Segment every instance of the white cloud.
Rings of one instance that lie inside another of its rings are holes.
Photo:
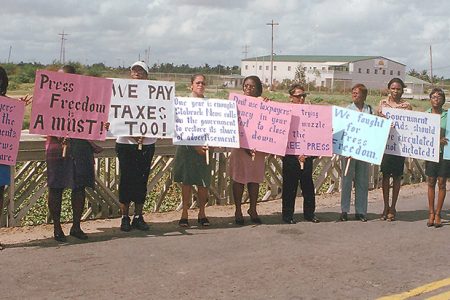
[[[192,65],[209,64],[240,65],[244,45],[248,45],[248,56],[270,54],[271,27],[265,24],[273,20],[280,24],[274,28],[275,38],[275,54],[380,55],[406,64],[408,69],[429,69],[429,45],[433,44],[433,64],[437,75],[450,77],[450,69],[447,57],[450,50],[450,19],[448,15],[450,4],[444,0],[432,5],[430,1],[356,0],[277,1],[267,0],[152,0],[107,0],[74,0],[56,1],[6,0],[2,5],[2,20],[7,30],[0,31],[0,61],[6,61],[10,44],[13,48],[12,59],[16,62],[33,60],[48,63],[59,58],[60,34],[63,29],[68,34],[66,44],[66,58],[84,63],[103,62],[110,65],[130,64],[149,47],[151,63],[160,62],[187,63]]]

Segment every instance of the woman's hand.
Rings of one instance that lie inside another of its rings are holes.
[[[252,157],[253,160],[256,155],[256,149],[250,149],[252,150],[248,149],[245,149],[245,152],[251,157]]]
[[[202,156],[205,156],[207,151],[210,148],[207,146],[196,146],[194,147],[197,153]]]
[[[441,145],[445,145],[444,146],[448,144],[448,139],[445,137],[441,137],[440,141]]]
[[[298,161],[302,163],[304,163],[306,160],[307,156],[303,155],[299,155],[298,157]]]
[[[26,104],[24,105],[28,105],[32,102],[33,96],[29,96],[28,94],[23,97],[21,97],[18,99]]]

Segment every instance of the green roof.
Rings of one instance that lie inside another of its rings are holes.
[[[405,83],[421,84],[426,85],[431,85],[431,83],[420,79],[416,77],[406,74],[405,77]]]
[[[364,60],[374,59],[381,58],[392,61],[392,60],[385,58],[381,56],[343,56],[321,55],[274,55],[273,58],[274,61],[285,62],[339,62],[346,63]],[[268,55],[266,56],[262,56],[250,58],[242,59],[242,61],[270,61],[270,56]]]

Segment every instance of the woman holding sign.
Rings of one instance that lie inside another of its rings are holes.
[[[94,164],[94,152],[99,151],[99,147],[87,140],[71,138],[48,136],[46,142],[47,183],[48,189],[48,205],[54,226],[54,240],[61,242],[66,242],[66,237],[61,226],[61,208],[64,189],[68,188],[71,189],[71,203],[73,214],[73,222],[70,231],[70,235],[76,238],[83,240],[89,238],[81,228],[81,219],[85,204],[86,193],[85,188],[88,187],[94,188],[95,183]],[[66,65],[59,71],[64,73],[75,74],[75,68],[70,65]]]
[[[179,145],[176,150],[174,168],[174,181],[182,184],[182,213],[179,222],[179,227],[189,227],[188,216],[188,210],[192,195],[192,186],[196,184],[198,191],[198,204],[199,208],[198,219],[198,223],[202,226],[209,226],[210,223],[205,214],[205,207],[208,196],[208,190],[211,180],[211,168],[209,162],[212,153],[207,146],[195,146]],[[191,97],[200,98],[204,98],[206,82],[205,76],[201,74],[196,74],[191,77]]]
[[[144,231],[150,230],[148,224],[144,221],[143,212],[144,203],[147,195],[147,184],[150,172],[151,163],[154,155],[156,138],[142,137],[119,136],[116,141],[116,151],[119,162],[120,175],[119,184],[119,196],[120,208],[122,216],[120,230],[127,232],[133,228]],[[145,80],[148,78],[148,67],[143,61],[137,61],[131,67],[130,73],[132,79]],[[129,208],[132,201],[135,203],[135,208],[133,220],[129,216]]]
[[[404,167],[405,157],[387,154],[384,154],[381,164],[381,171],[383,175],[382,180],[382,185],[384,205],[384,209],[380,219],[382,220],[394,221],[396,216],[396,205],[398,198]],[[406,86],[400,78],[393,78],[388,82],[389,97],[380,101],[377,111],[379,116],[386,117],[382,111],[383,107],[391,108],[412,110],[411,104],[401,98],[403,94],[403,90]],[[392,204],[389,203],[390,185],[390,177],[393,177],[392,200]]]
[[[355,219],[363,222],[367,222],[368,191],[369,183],[369,163],[348,157],[349,158],[342,158],[341,162],[342,170],[344,170],[342,178],[341,205],[341,214],[339,220],[342,221],[347,221],[350,208],[352,185],[354,182],[355,190]],[[372,107],[365,103],[368,91],[365,85],[361,84],[357,84],[352,87],[352,97],[353,103],[346,107],[349,109],[364,113],[372,114]]]
[[[0,218],[3,214],[4,193],[6,185],[10,184],[11,175],[10,170],[11,170],[9,165],[0,164]],[[6,97],[6,94],[9,82],[7,74],[4,68],[0,66],[0,96]],[[18,99],[26,103],[26,105],[30,102],[32,98],[27,96]],[[0,250],[4,249],[0,243]]]
[[[429,161],[425,161],[425,173],[428,177],[428,193],[429,215],[429,219],[427,223],[428,228],[433,226],[436,228],[442,227],[441,216],[440,214],[442,209],[446,194],[446,182],[450,175],[450,160],[443,160],[443,146],[447,145],[448,141],[445,136],[447,121],[447,111],[442,108],[445,102],[445,94],[443,90],[439,88],[434,88],[430,94],[430,100],[431,108],[427,110],[427,112],[441,115],[440,132],[440,155],[438,163]],[[438,190],[437,205],[435,210],[435,190],[436,182],[438,185]]]
[[[235,223],[238,225],[244,225],[244,220],[241,207],[243,194],[245,185],[247,185],[248,192],[250,200],[250,207],[247,212],[250,216],[252,222],[256,224],[262,224],[262,222],[258,215],[256,208],[257,204],[257,200],[259,193],[259,184],[264,181],[265,163],[265,153],[247,149],[240,148],[238,149],[232,149],[229,161],[229,172],[233,182],[232,184],[233,196],[235,204]],[[262,93],[262,84],[258,76],[249,76],[244,79],[243,86],[244,95],[254,97],[261,97]]]
[[[313,161],[315,157],[303,155],[285,155],[282,160],[283,161],[282,172],[283,177],[282,194],[282,218],[285,223],[291,224],[295,224],[296,220],[293,218],[295,207],[295,201],[297,194],[298,186],[300,181],[303,198],[303,213],[305,220],[315,223],[319,223],[320,221],[315,214],[315,190],[312,176],[313,170]],[[294,104],[304,104],[307,95],[303,86],[299,84],[294,84],[289,89],[290,101]]]

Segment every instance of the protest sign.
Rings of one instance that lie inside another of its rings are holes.
[[[239,94],[231,93],[228,99],[236,101],[238,113],[238,120],[240,139],[240,147],[243,148],[284,156],[285,154],[291,119],[291,105],[287,103],[281,103],[273,101],[266,101],[256,98]]]
[[[24,102],[6,97],[0,96],[0,164],[9,165],[15,165],[18,151],[19,149],[19,144],[23,121],[25,108]]]
[[[173,139],[173,144],[180,145],[188,145],[205,146],[222,147],[239,148],[239,138],[237,116],[236,103],[232,101],[220,99],[213,99],[186,97],[177,97],[174,101],[175,123],[175,131]]]
[[[447,121],[446,125],[445,136],[447,139],[448,143],[444,147],[443,159],[450,160],[450,118],[447,117]]]
[[[108,119],[109,106],[111,97],[112,80],[103,78],[99,78],[59,72],[41,71],[37,71],[36,75],[32,106],[32,110],[30,122],[30,133],[62,137],[76,138],[94,140],[104,140],[106,136],[106,132],[104,126]]]
[[[391,124],[390,120],[373,115],[341,107],[333,106],[333,153],[354,158],[355,159],[379,165],[382,159]]]
[[[286,154],[295,155],[320,156],[332,156],[332,140],[333,136],[332,121],[332,106],[291,104],[292,112],[292,116],[288,140],[287,145]]]
[[[109,117],[110,127],[110,132],[115,136],[140,136],[164,138],[170,138],[173,134],[173,101],[175,94],[175,86],[173,82],[143,80],[123,79],[119,79],[113,78],[111,105]]]
[[[392,120],[393,123],[386,146],[385,153],[395,155],[438,162],[439,158],[440,121],[440,115],[436,114],[399,109],[387,108],[384,107],[382,112],[388,119]]]

